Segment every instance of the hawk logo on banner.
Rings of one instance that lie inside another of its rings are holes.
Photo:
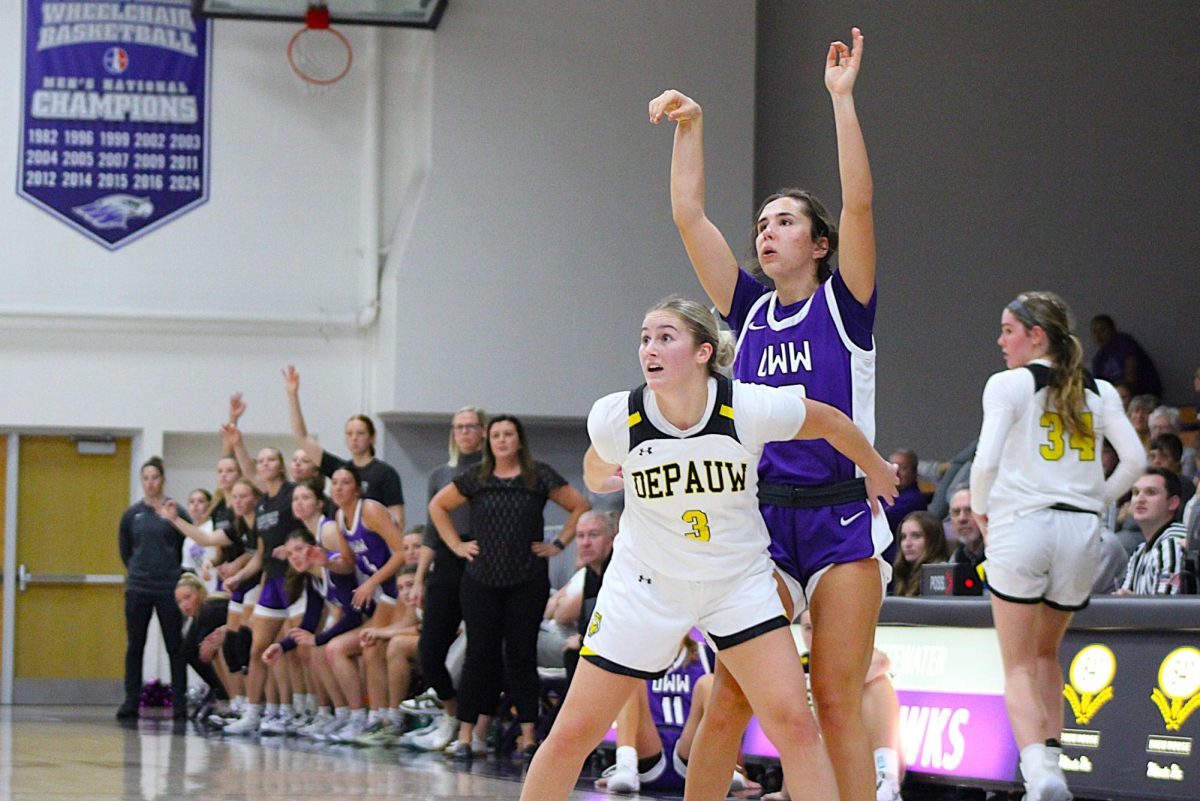
[[[1079,725],[1087,725],[1095,715],[1114,695],[1112,685],[1116,672],[1116,661],[1113,652],[1106,646],[1099,644],[1091,644],[1080,650],[1072,661],[1069,671],[1069,684],[1064,687],[1063,693]]]
[[[190,0],[25,0],[23,107],[20,137],[18,194],[112,251],[204,203],[208,197],[208,138],[211,23],[192,18]]]
[[[1160,711],[1167,729],[1177,732],[1191,715],[1200,705],[1200,650],[1192,647],[1182,647],[1171,652],[1161,664],[1158,675],[1158,686],[1151,692],[1151,698]]]

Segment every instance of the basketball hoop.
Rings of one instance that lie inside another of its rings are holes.
[[[329,10],[323,2],[317,2],[307,7],[305,26],[293,35],[287,47],[288,61],[295,75],[303,81],[306,88],[320,91],[340,81],[349,73],[353,60],[352,48],[349,41],[342,33],[331,27]]]

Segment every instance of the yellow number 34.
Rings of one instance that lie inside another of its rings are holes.
[[[706,514],[699,510],[688,510],[682,514],[682,520],[691,526],[691,531],[685,532],[684,537],[693,538],[703,542],[710,541],[711,535]]]
[[[1079,453],[1079,461],[1094,461],[1096,457],[1094,436],[1075,432],[1066,437],[1066,428],[1061,416],[1054,412],[1046,412],[1040,419],[1040,424],[1047,432],[1047,441],[1039,446],[1040,456],[1049,461],[1059,461],[1064,455],[1068,446]],[[1092,414],[1084,411],[1082,418],[1088,428],[1092,428]]]

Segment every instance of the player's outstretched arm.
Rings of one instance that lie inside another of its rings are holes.
[[[804,422],[794,439],[823,439],[858,466],[865,474],[868,499],[873,512],[878,513],[880,498],[890,506],[894,503],[898,493],[898,471],[895,465],[887,462],[874,448],[864,435],[844,413],[832,406],[816,401],[804,399],[806,414]]]
[[[722,234],[707,217],[705,211],[705,181],[703,151],[702,110],[696,101],[676,90],[667,90],[649,102],[650,121],[657,125],[664,115],[676,125],[671,170],[671,190],[672,214],[697,277],[711,300],[724,315],[729,312],[738,275],[737,260]]]
[[[323,448],[308,432],[302,411],[299,398],[300,377],[294,365],[289,364],[282,372],[284,384],[288,399],[290,425],[294,439],[299,447],[304,450],[309,459],[316,465],[321,465],[323,456]]]
[[[876,246],[873,219],[873,184],[865,142],[855,108],[853,89],[861,67],[865,39],[859,28],[853,28],[851,47],[840,41],[832,42],[826,55],[825,82],[833,104],[843,205],[839,225],[839,271],[855,298],[865,305],[874,293],[876,266]]]

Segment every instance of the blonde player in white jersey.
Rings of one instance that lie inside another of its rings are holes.
[[[625,507],[613,555],[586,635],[577,672],[551,732],[533,759],[521,796],[525,801],[567,798],[588,755],[601,740],[632,691],[670,667],[682,637],[695,625],[703,631],[747,696],[766,733],[778,750],[794,797],[834,799],[837,793],[832,767],[805,699],[803,674],[767,551],[769,536],[757,505],[757,465],[766,442],[797,438],[823,438],[863,469],[872,506],[896,498],[897,475],[844,413],[829,405],[797,397],[776,388],[731,381],[716,371],[733,360],[732,342],[720,339],[712,313],[696,302],[672,298],[655,305],[644,318],[639,352],[645,385],[597,400],[587,421],[592,445],[584,459],[585,483],[595,492],[625,491]]]
[[[1136,432],[1126,417],[1116,390],[1108,382],[1095,380],[1082,368],[1082,346],[1073,334],[1069,309],[1059,296],[1048,292],[1023,292],[1002,313],[999,342],[1008,370],[991,376],[985,388],[983,424],[971,473],[972,508],[986,537],[988,585],[1005,674],[1005,698],[1029,801],[1065,801],[1071,797],[1059,764],[1064,684],[1057,651],[1074,611],[1086,607],[1099,550],[1099,514],[1108,502],[1124,494],[1144,468],[1145,456]],[[1099,456],[1105,439],[1112,442],[1121,462],[1106,482]]]

